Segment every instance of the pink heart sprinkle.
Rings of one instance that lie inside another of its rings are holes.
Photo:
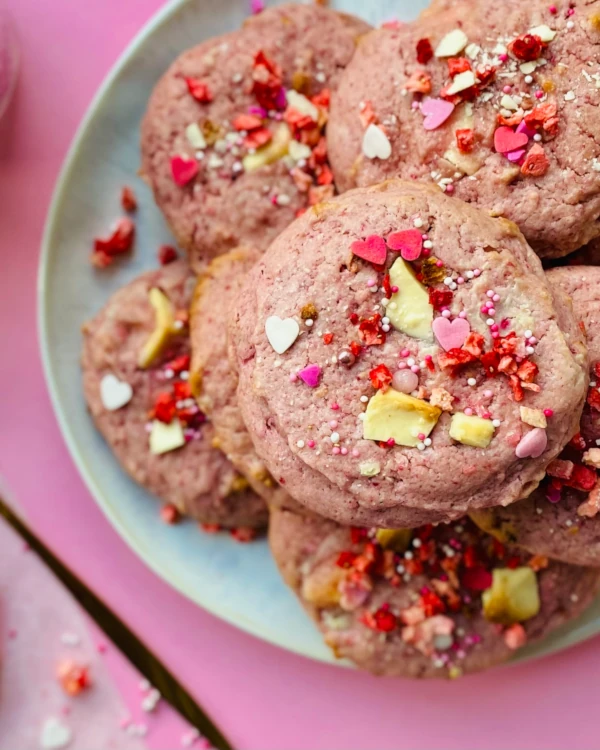
[[[174,182],[179,186],[184,186],[190,182],[198,173],[199,169],[197,160],[181,156],[176,156],[171,159],[171,169]]]
[[[529,138],[525,133],[514,132],[510,127],[502,126],[496,129],[494,133],[494,147],[497,152],[503,154],[516,151],[527,145]]]
[[[510,161],[514,163],[519,163],[523,158],[526,152],[526,149],[517,149],[519,150],[509,152],[505,154],[506,158]]]
[[[523,436],[515,449],[515,453],[518,458],[525,458],[529,457],[536,458],[542,455],[547,446],[547,437],[546,430],[542,428],[535,428]]]
[[[415,229],[410,229],[396,232],[391,234],[387,240],[388,247],[394,251],[399,251],[403,259],[407,261],[413,261],[419,258],[421,254],[423,245],[423,240],[422,233]]]
[[[526,124],[525,120],[522,120],[517,127],[516,130],[517,133],[522,133],[526,134],[529,138],[533,138],[536,133],[536,131],[532,129]]]
[[[321,373],[321,369],[319,365],[315,364],[310,364],[302,370],[297,373],[298,377],[307,385],[312,388],[314,388],[318,386]]]
[[[351,250],[353,254],[367,261],[377,265],[382,265],[386,262],[387,254],[387,248],[385,240],[381,236],[371,235],[365,241],[359,240],[352,243]]]
[[[423,101],[421,105],[421,111],[425,117],[423,121],[423,126],[425,130],[434,130],[440,126],[450,117],[454,110],[455,105],[443,99],[429,98]]]
[[[440,316],[433,321],[432,325],[432,329],[439,343],[446,352],[455,348],[460,349],[465,342],[471,330],[469,322],[464,318],[456,318],[453,320]]]

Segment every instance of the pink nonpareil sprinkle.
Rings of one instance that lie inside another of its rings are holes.
[[[336,446],[334,446],[332,450],[332,452],[334,455],[338,455],[342,452],[341,451],[340,447]]]
[[[312,439],[307,441],[307,445],[310,449],[314,449],[315,445],[316,445],[314,439],[313,441]]]
[[[473,411],[471,408],[467,408],[464,410],[464,414],[467,416],[471,416],[473,415]]]
[[[321,373],[321,367],[316,364],[311,364],[301,370],[297,373],[298,377],[307,385],[312,388],[314,388],[318,386]]]
[[[401,351],[401,356],[406,358],[407,357],[410,355],[410,351],[406,348]]]
[[[554,15],[557,13],[557,7],[554,5],[550,5],[549,8],[549,12]]]
[[[359,457],[360,455],[360,454],[359,450],[355,448],[355,449],[352,450],[352,456],[355,457]]]
[[[543,412],[546,417],[552,417],[554,413],[553,410],[548,408],[549,409],[544,409]]]
[[[338,421],[336,420],[332,420],[329,422],[329,426],[330,428],[335,430],[338,426]]]
[[[542,99],[544,95],[544,92],[540,90],[539,90],[535,92],[535,97],[538,99]]]
[[[290,373],[289,377],[289,381],[292,383],[297,382],[298,378],[297,374],[295,373]]]
[[[250,0],[250,6],[252,14],[259,14],[264,10],[265,6],[263,0]]]
[[[339,410],[339,404],[335,403],[334,402],[331,406],[331,409],[335,411]]]
[[[348,449],[345,447],[341,447],[340,451],[341,453],[341,455],[347,455],[348,453]]]
[[[508,55],[505,53],[501,53],[499,56],[499,60],[502,62],[506,62],[508,59]]]
[[[448,194],[453,194],[455,189],[453,184],[447,184],[445,187],[445,192]]]

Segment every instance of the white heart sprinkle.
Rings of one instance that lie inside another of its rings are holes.
[[[367,158],[372,159],[378,158],[382,160],[386,160],[390,158],[392,151],[391,144],[387,136],[381,128],[372,123],[367,128],[363,136],[362,149],[363,153]]]
[[[57,750],[65,747],[71,742],[72,736],[72,732],[67,726],[63,724],[55,717],[50,717],[45,722],[42,728],[40,739],[40,747],[44,750]]]
[[[131,399],[133,395],[133,390],[130,384],[119,380],[113,373],[108,373],[102,379],[100,385],[100,395],[104,408],[109,411],[115,411],[126,405]]]
[[[454,29],[444,36],[439,43],[435,51],[435,57],[449,57],[457,55],[465,48],[468,42],[468,38],[464,32],[460,29]]]
[[[270,316],[265,323],[265,332],[269,342],[276,353],[282,354],[292,346],[299,334],[299,324],[292,318],[281,319],[277,316]]]

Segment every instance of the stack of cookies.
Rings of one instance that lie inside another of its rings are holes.
[[[376,28],[318,5],[282,5],[254,17],[241,29],[185,52],[157,84],[142,126],[142,172],[188,260],[171,263],[122,289],[84,330],[84,389],[94,420],[126,470],[172,509],[245,538],[268,524],[271,551],[286,583],[294,590],[335,654],[379,675],[457,676],[507,660],[517,649],[576,617],[600,589],[600,341],[595,329],[600,300],[600,268],[593,267],[600,235],[600,144],[596,138],[600,85],[600,2],[438,0],[414,23]],[[540,257],[558,266],[545,273]]]

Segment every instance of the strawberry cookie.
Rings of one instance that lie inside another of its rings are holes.
[[[127,473],[137,482],[181,513],[207,524],[229,528],[266,526],[267,508],[220,450],[213,447],[214,431],[193,398],[188,380],[190,361],[188,310],[196,280],[185,262],[177,262],[143,275],[114,294],[100,313],[83,328],[84,339],[82,361],[84,393],[95,424]]]
[[[520,647],[541,639],[561,625],[575,618],[590,604],[600,586],[600,571],[548,560],[502,544],[477,529],[468,519],[416,529],[379,530],[342,526],[321,518],[309,518],[286,511],[272,512],[269,533],[272,552],[286,583],[294,590],[337,657],[350,659],[360,668],[385,676],[455,678],[509,660]]]
[[[544,476],[546,467],[576,432],[587,389],[587,356],[582,333],[562,292],[548,286],[539,261],[513,222],[488,217],[483,211],[444,195],[437,187],[392,181],[376,187],[352,191],[308,211],[281,234],[249,274],[230,321],[230,335],[239,373],[238,401],[251,437],[272,475],[303,505],[338,522],[381,527],[417,526],[426,521],[455,519],[469,510],[514,502],[528,495]]]
[[[193,268],[201,268],[205,259],[246,243],[264,250],[275,236],[305,208],[333,195],[333,177],[328,164],[324,131],[328,117],[330,94],[354,53],[358,36],[369,28],[364,22],[315,5],[283,5],[266,11],[248,20],[241,30],[205,42],[181,55],[159,82],[152,95],[142,127],[142,171],[179,243],[189,251]]]
[[[482,528],[500,538],[553,558],[576,564],[600,566],[600,479],[598,474],[600,460],[600,268],[580,266],[554,269],[547,273],[547,279],[572,297],[575,314],[586,332],[590,359],[590,385],[580,424],[580,428],[561,455],[548,466],[546,479],[530,497],[507,508],[496,508],[474,514],[473,518]]]
[[[495,216],[503,216],[515,221],[539,256],[558,257],[571,252],[600,235],[600,145],[596,137],[600,99],[600,1],[577,4],[564,0],[551,4],[544,0],[485,0],[449,2],[445,0],[413,24],[378,29],[365,37],[332,97],[328,139],[330,161],[339,191],[377,183],[391,177],[435,182],[449,194],[488,209]]]
[[[232,303],[237,299],[244,277],[261,255],[258,251],[247,248],[237,248],[213,260],[199,277],[190,313],[190,323],[192,355],[190,373],[190,385],[202,411],[209,416],[214,427],[217,444],[236,468],[247,478],[253,489],[271,505],[290,507],[291,500],[284,489],[275,482],[258,456],[245,426],[237,401],[237,376],[228,359],[227,312]]]

